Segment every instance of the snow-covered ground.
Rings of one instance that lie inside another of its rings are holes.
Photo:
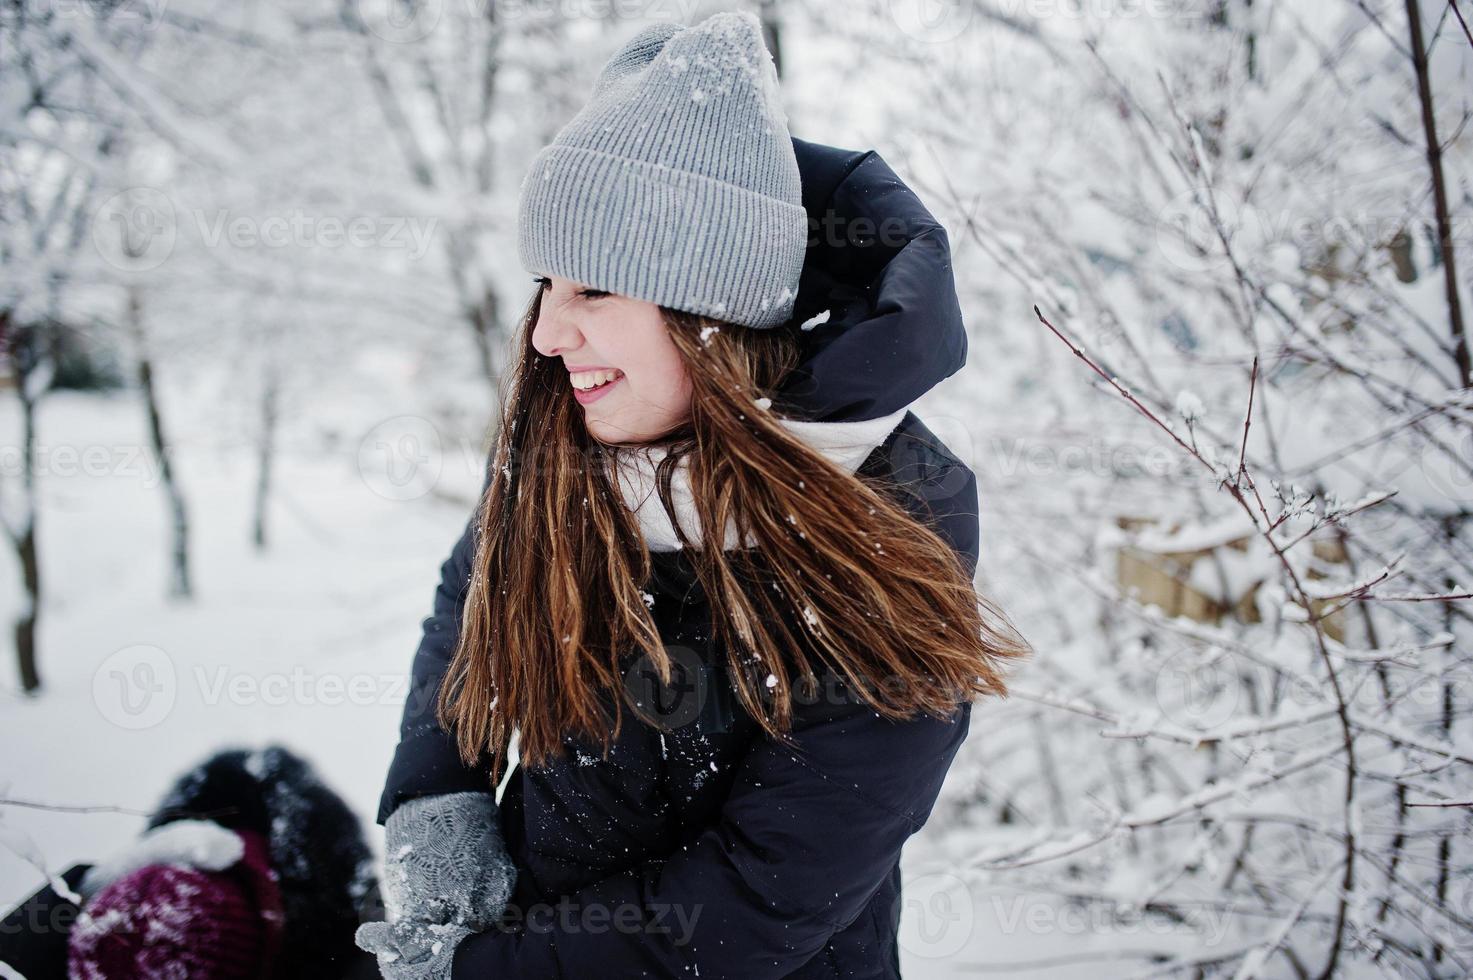
[[[167,599],[166,505],[144,437],[144,417],[135,397],[63,394],[47,399],[40,417],[41,442],[54,463],[40,472],[40,537],[44,587],[39,640],[43,690],[38,698],[19,695],[13,664],[6,663],[0,730],[6,757],[4,797],[63,807],[119,807],[123,813],[5,807],[4,827],[30,836],[53,869],[96,857],[132,839],[171,778],[222,745],[282,742],[311,759],[328,781],[371,823],[404,696],[404,680],[443,560],[469,513],[433,493],[401,501],[384,473],[359,467],[359,439],[344,440],[341,451],[309,456],[285,451],[279,460],[271,548],[257,553],[249,539],[253,458],[247,446],[219,449],[183,431],[177,459],[189,497],[195,598],[182,602]],[[0,848],[0,901],[12,902],[38,885],[38,873]],[[22,596],[14,561],[0,569],[4,619],[13,617]],[[68,446],[80,457],[68,464]]]

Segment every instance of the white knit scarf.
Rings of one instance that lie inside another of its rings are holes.
[[[668,452],[662,447],[642,447],[632,451],[621,449],[616,452],[620,485],[626,504],[635,514],[651,551],[673,551],[681,548],[680,541],[659,497],[655,468]],[[878,419],[851,422],[813,422],[778,419],[784,427],[849,473],[856,472],[871,452],[887,438],[905,416],[907,408]],[[695,547],[701,547],[701,533],[689,480],[689,460],[686,456],[677,466],[671,482],[672,498],[681,528]],[[724,550],[737,549],[737,533],[733,523],[726,528]]]

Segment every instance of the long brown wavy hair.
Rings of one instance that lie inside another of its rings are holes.
[[[656,469],[657,490],[668,513],[674,512],[669,483],[680,458],[687,457],[701,541],[720,541],[730,523],[752,548],[693,547],[675,522],[708,601],[715,650],[724,651],[729,681],[748,714],[772,737],[788,741],[794,693],[812,697],[817,659],[885,718],[950,717],[960,703],[986,695],[1005,696],[1004,665],[1031,650],[995,605],[980,596],[954,549],[901,505],[895,481],[848,473],[800,440],[755,402],[771,394],[799,359],[795,340],[786,330],[760,330],[661,308],[693,386],[689,420],[654,443],[668,450]],[[643,655],[669,685],[672,664],[642,593],[652,571],[649,551],[617,484],[614,451],[590,436],[559,359],[542,356],[531,344],[542,298],[540,287],[521,321],[519,359],[503,386],[490,482],[478,506],[477,541],[459,639],[435,706],[439,722],[453,733],[467,766],[488,752],[497,783],[515,730],[522,764],[538,767],[559,758],[569,735],[602,744],[605,757],[623,722],[623,657]],[[629,708],[648,723],[660,724],[631,700]]]

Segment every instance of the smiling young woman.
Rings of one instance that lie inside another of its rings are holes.
[[[1004,668],[1028,646],[973,585],[979,546],[976,477],[908,407],[963,364],[966,351],[944,230],[879,158],[790,139],[774,95],[775,75],[751,14],[719,14],[691,28],[661,23],[635,36],[605,69],[589,105],[538,158],[523,185],[519,246],[538,285],[524,316],[480,503],[443,568],[381,804],[393,920],[359,929],[389,979],[593,977],[897,978],[901,847],[927,820],[978,699],[1005,694]],[[898,227],[899,242],[807,242],[815,213]],[[821,334],[799,325],[827,310]]]
[[[604,443],[646,443],[671,431],[689,416],[691,391],[689,381],[663,315],[656,304],[584,286],[556,275],[538,278],[540,291],[532,345],[542,356],[561,359],[578,403],[586,409],[584,420],[591,436]]]
[[[439,705],[468,765],[487,751],[497,780],[515,728],[524,765],[543,766],[559,758],[563,735],[581,736],[604,745],[618,735],[624,702],[613,698],[614,718],[604,716],[603,694],[622,689],[620,660],[634,651],[667,677],[671,662],[642,591],[653,570],[633,459],[660,448],[655,486],[668,479],[669,506],[662,506],[712,612],[710,630],[720,638],[714,649],[745,709],[776,738],[791,724],[791,687],[818,682],[817,669],[830,665],[884,716],[903,718],[922,710],[946,719],[962,701],[1003,692],[999,661],[1017,653],[1015,642],[985,621],[968,570],[949,543],[906,510],[893,472],[862,480],[832,459],[823,441],[765,408],[797,360],[791,332],[758,330],[623,297],[590,300],[545,281],[523,320],[523,355],[507,396],[491,481],[486,491],[467,605],[481,613],[465,620]],[[567,358],[582,357],[627,372],[604,401],[576,405]],[[703,547],[707,529],[723,527],[746,548]],[[900,421],[883,417],[872,438],[876,446]],[[829,423],[829,427],[865,429],[866,423]],[[794,610],[800,610],[805,626],[794,632]],[[674,497],[678,474],[687,505]]]

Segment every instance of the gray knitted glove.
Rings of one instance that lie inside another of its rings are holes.
[[[503,840],[493,793],[473,791],[428,796],[405,801],[385,821],[386,849],[384,888],[389,920],[464,926],[473,931],[485,931],[500,918],[516,884],[516,869]]]
[[[396,922],[372,922],[361,925],[355,935],[357,946],[375,955],[382,976],[388,980],[450,980],[455,952],[460,942],[472,932],[462,925],[439,925],[407,920]]]

